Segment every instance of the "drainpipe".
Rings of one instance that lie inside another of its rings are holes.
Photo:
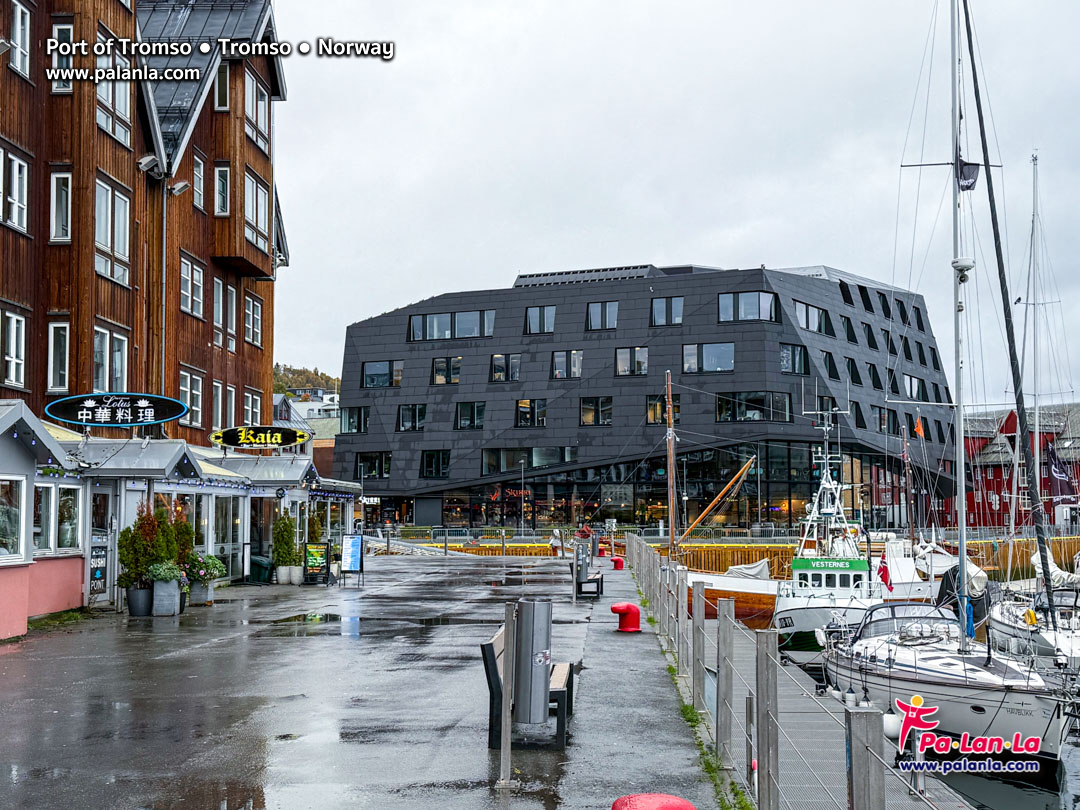
[[[166,328],[165,321],[166,317],[167,261],[167,207],[168,193],[167,182],[168,174],[163,171],[161,178],[162,219],[161,228],[161,292],[160,355],[161,369],[160,394],[165,397],[166,391],[165,384],[166,338],[165,340]]]

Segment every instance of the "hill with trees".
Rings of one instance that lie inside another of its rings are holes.
[[[337,390],[340,385],[340,379],[321,372],[317,369],[298,368],[276,363],[273,370],[273,389],[275,393],[284,393],[289,388],[312,387],[320,387],[333,391]]]

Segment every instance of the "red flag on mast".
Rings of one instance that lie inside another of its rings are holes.
[[[893,591],[893,587],[891,583],[891,579],[888,568],[886,558],[886,554],[883,550],[879,564],[878,571],[878,575],[890,593]]]

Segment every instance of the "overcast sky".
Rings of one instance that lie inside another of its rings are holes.
[[[278,35],[291,43],[318,38],[393,40],[394,60],[290,56],[285,62],[289,101],[276,107],[276,171],[293,263],[278,276],[275,325],[277,361],[340,373],[346,325],[441,292],[509,286],[517,273],[652,263],[745,267],[825,264],[922,292],[946,363],[952,371],[952,291],[946,169],[900,170],[899,163],[948,161],[948,1],[940,2],[933,61],[922,59],[935,6],[932,0],[893,3],[775,0],[766,3],[585,1],[551,3],[277,0]],[[1031,211],[1031,150],[1039,147],[1044,223],[1059,291],[1048,295],[1071,310],[1080,244],[1074,200],[1079,166],[1076,35],[1080,27],[1080,2],[972,0],[994,127],[991,137],[998,193],[1004,188],[1010,270],[1017,284],[1024,279]],[[964,250],[980,261],[967,308],[984,341],[970,343],[977,400],[1002,401],[1005,391],[1001,316],[983,179],[971,199],[979,244]],[[1058,368],[1052,389],[1069,388],[1071,376],[1060,338],[1044,368]],[[967,159],[979,158],[974,107]],[[1060,331],[1061,305],[1050,315]]]

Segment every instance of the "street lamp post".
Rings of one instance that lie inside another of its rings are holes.
[[[521,487],[520,498],[521,502],[520,511],[520,527],[521,536],[525,537],[525,460],[523,457],[519,462],[521,466]]]

